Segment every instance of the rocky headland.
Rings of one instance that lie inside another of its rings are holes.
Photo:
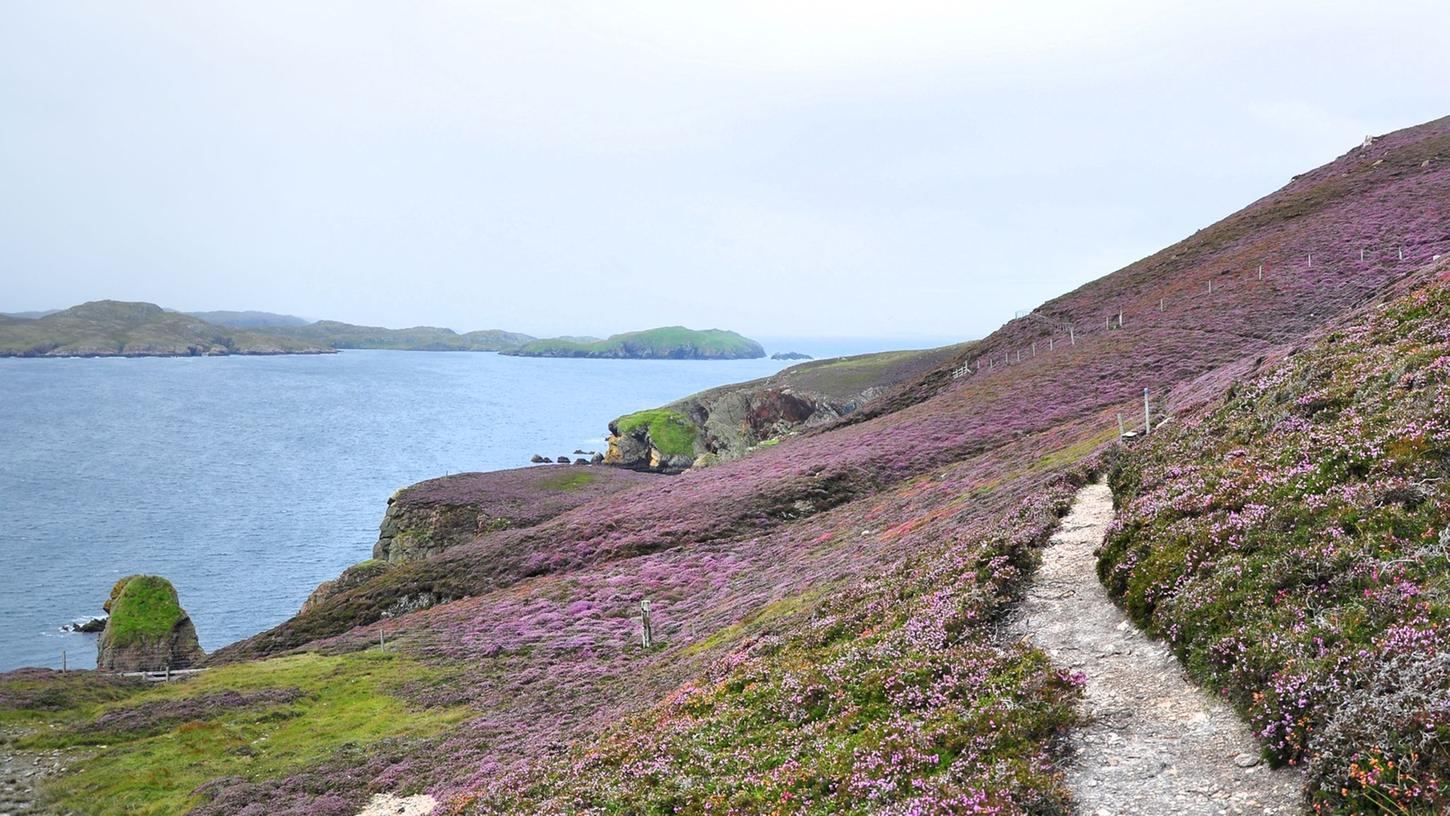
[[[736,459],[756,448],[778,442],[782,437],[836,421],[902,384],[916,380],[944,362],[965,355],[968,344],[926,350],[886,352],[820,360],[793,366],[769,377],[707,390],[661,407],[620,417],[610,423],[605,463],[631,469],[674,472]]]

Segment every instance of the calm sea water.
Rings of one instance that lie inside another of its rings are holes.
[[[622,413],[654,406],[705,388],[766,375],[786,365],[768,360],[699,362],[527,359],[477,353],[353,351],[316,357],[0,360],[0,671],[28,665],[59,667],[63,649],[72,667],[94,666],[95,636],[63,633],[62,624],[96,615],[116,578],[141,571],[171,578],[208,652],[289,618],[316,585],[369,555],[389,494],[402,486],[446,473],[523,466],[534,452],[552,456],[602,448],[607,422]]]

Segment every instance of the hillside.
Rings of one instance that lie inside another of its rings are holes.
[[[640,470],[675,471],[739,458],[758,446],[774,444],[786,435],[832,422],[885,393],[965,353],[968,344],[924,350],[884,352],[813,361],[792,366],[769,377],[711,389],[657,408],[620,417],[610,422],[606,463]]]
[[[1449,570],[1431,544],[1450,521],[1437,479],[1442,362],[1447,325],[1431,259],[1450,250],[1450,118],[1390,134],[1352,151],[1181,242],[1047,303],[847,415],[728,462],[605,495],[524,528],[495,530],[363,579],[271,630],[212,654],[199,680],[142,690],[101,677],[22,672],[0,677],[0,722],[25,730],[19,750],[69,750],[48,794],[63,809],[202,813],[355,814],[374,793],[431,794],[447,813],[1063,814],[1071,811],[1069,738],[1083,727],[1077,703],[1094,681],[1004,628],[1077,489],[1111,466],[1126,513],[1116,531],[1128,579],[1122,598],[1139,621],[1169,636],[1199,677],[1271,715],[1255,722],[1267,756],[1309,763],[1305,813],[1444,813],[1442,757],[1450,755],[1435,601]],[[1272,490],[1326,490],[1324,508],[1302,503],[1312,535],[1299,542],[1283,495],[1237,506],[1231,483]],[[1293,736],[1333,709],[1331,691],[1365,714],[1318,743]],[[1221,605],[1193,606],[1170,596],[1202,575],[1240,593]],[[1157,430],[1123,452],[1116,420],[1140,416],[1146,387]],[[641,644],[643,600],[649,600],[653,644]],[[1259,542],[1234,562],[1213,548]],[[1338,658],[1330,690],[1312,670]],[[1358,654],[1368,643],[1387,647],[1385,662]],[[1196,649],[1222,673],[1195,669]],[[1359,543],[1339,560],[1339,534]],[[1365,414],[1348,413],[1363,391]]]
[[[266,329],[280,327],[298,327],[307,325],[310,321],[296,316],[260,311],[238,311],[222,310],[218,311],[188,312],[187,314],[210,323],[241,329]]]
[[[154,304],[116,301],[95,301],[34,319],[8,318],[0,322],[0,357],[112,357],[287,354],[329,353],[331,349],[310,342],[268,333],[237,330],[209,323],[192,316],[166,311]]]
[[[679,325],[614,335],[602,340],[589,342],[563,338],[531,341],[504,353],[515,356],[639,359],[747,359],[765,357],[764,349],[757,343],[734,332],[716,329],[692,330]]]
[[[495,329],[472,331],[460,334],[450,329],[434,327],[417,327],[398,329],[355,325],[331,320],[321,320],[306,325],[277,327],[270,330],[289,337],[338,349],[381,349],[427,351],[499,351],[511,349],[534,339],[527,335]]]

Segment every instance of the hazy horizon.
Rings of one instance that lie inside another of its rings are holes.
[[[1026,309],[1173,243],[1356,146],[1362,138],[1444,116],[1450,53],[1437,39],[1450,25],[1450,6],[1423,1],[1340,7],[1297,1],[1268,7],[1238,1],[1174,6],[1132,1],[1112,15],[1064,2],[1015,9],[948,3],[834,4],[749,3],[701,5],[278,3],[193,4],[153,2],[11,5],[0,12],[0,269],[4,312],[55,309],[94,299],[144,300],[183,311],[260,310],[385,327],[501,328],[536,335],[603,335],[660,325],[729,328],[750,336],[975,339]]]

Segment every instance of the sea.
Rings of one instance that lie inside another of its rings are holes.
[[[139,572],[171,579],[208,652],[273,626],[291,617],[316,585],[369,556],[389,495],[403,486],[452,473],[528,466],[531,454],[574,457],[574,450],[603,451],[609,420],[714,386],[766,376],[789,364],[770,360],[688,361],[537,359],[472,352],[345,351],[335,355],[195,358],[0,359],[0,672],[26,666],[89,668],[95,666],[96,636],[65,631],[64,626],[96,616],[116,579]],[[823,356],[905,347],[890,341],[837,340],[787,343],[779,348]]]

